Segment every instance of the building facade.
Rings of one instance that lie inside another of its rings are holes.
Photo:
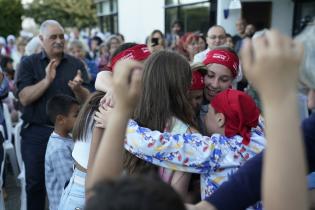
[[[146,38],[154,29],[158,29],[165,33],[170,32],[171,23],[175,20],[180,20],[183,24],[184,32],[191,31],[198,31],[205,34],[211,25],[218,24],[223,26],[227,32],[233,35],[236,31],[235,24],[236,20],[242,16],[250,23],[254,24],[258,29],[267,28],[275,28],[288,35],[296,34],[300,30],[302,18],[315,15],[315,2],[311,0],[241,0],[242,5],[242,9],[229,9],[229,5],[232,0],[95,0],[100,27],[102,31],[114,33],[120,32],[126,37],[126,41],[132,41],[140,43],[144,43]]]

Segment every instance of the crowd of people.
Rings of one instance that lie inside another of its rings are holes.
[[[12,122],[24,121],[21,132],[21,151],[25,169],[27,210],[43,210],[47,204],[50,210],[145,209],[207,209],[211,210],[274,209],[307,209],[315,204],[315,197],[308,197],[313,191],[315,179],[310,175],[308,184],[306,174],[315,171],[315,115],[311,114],[315,106],[315,76],[314,72],[315,27],[312,23],[294,40],[274,30],[255,31],[255,26],[241,18],[236,23],[237,34],[231,37],[221,25],[211,26],[205,36],[198,32],[183,32],[182,24],[176,20],[171,26],[171,33],[165,35],[158,29],[153,31],[143,43],[126,42],[122,33],[107,36],[97,31],[89,37],[81,37],[79,30],[74,30],[72,36],[67,35],[63,27],[56,20],[46,20],[40,26],[39,35],[34,38],[9,36],[5,39],[0,37],[0,60],[1,64],[0,81],[0,99],[9,105]],[[0,111],[0,123],[4,125],[5,118]]]

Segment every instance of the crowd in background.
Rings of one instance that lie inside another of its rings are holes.
[[[290,52],[286,57],[275,53],[282,66],[290,58],[294,69],[302,59],[293,60],[302,54],[290,45],[288,39],[266,29],[256,32],[255,26],[241,17],[236,23],[237,34],[231,35],[220,25],[211,26],[206,34],[198,32],[185,32],[180,21],[172,22],[170,33],[166,34],[157,29],[147,36],[144,44],[127,42],[121,33],[109,35],[96,31],[87,36],[74,28],[68,35],[57,21],[48,20],[41,24],[39,35],[34,37],[14,36],[0,37],[0,98],[9,108],[13,125],[23,120],[22,133],[22,155],[25,165],[27,204],[29,210],[44,210],[47,192],[49,210],[77,209],[128,209],[185,209],[181,201],[197,205],[185,206],[189,209],[262,209],[261,187],[262,155],[266,145],[264,117],[268,122],[277,120],[271,117],[268,100],[275,100],[257,75],[246,79],[243,71],[249,72],[247,62],[250,57],[245,50],[257,53],[264,52],[262,40],[271,48],[277,46],[274,40],[282,43],[281,48]],[[312,111],[315,107],[315,91],[313,67],[306,66],[300,78],[298,100],[298,123],[293,125],[292,136],[300,138],[298,129],[303,121],[303,135],[307,146],[307,160],[310,172],[314,169],[313,144],[311,140],[314,128]],[[111,182],[122,173],[132,175],[153,172],[152,180],[142,177]],[[314,176],[309,175],[309,190],[315,187]],[[271,64],[267,67],[279,69],[273,59],[267,56]],[[304,34],[315,32],[311,22]],[[255,44],[249,49],[250,40],[260,42],[259,49]],[[5,119],[0,111],[0,123],[5,127]],[[305,35],[295,38],[305,44]],[[142,200],[144,207],[140,208],[135,200]],[[285,87],[285,82],[279,82],[278,88]],[[118,140],[109,146],[110,138]],[[107,184],[102,182],[104,177],[111,181]],[[314,38],[308,42],[314,47]],[[133,88],[142,94],[132,93]],[[247,199],[242,193],[253,196]],[[287,73],[291,78],[295,82],[293,74]],[[283,114],[288,108],[283,104]],[[313,57],[309,50],[305,55]],[[275,154],[267,152],[268,158]],[[140,77],[139,69],[144,70]],[[138,84],[141,80],[143,90]],[[114,208],[116,202],[122,203]],[[169,186],[162,184],[160,179]],[[8,133],[4,133],[3,140]],[[126,137],[124,132],[127,126]]]

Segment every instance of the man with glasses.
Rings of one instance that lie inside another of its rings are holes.
[[[19,100],[24,107],[22,117],[24,124],[21,132],[22,142],[22,156],[25,164],[26,180],[27,204],[27,209],[32,210],[41,210],[45,209],[45,204],[46,192],[45,185],[44,162],[47,143],[50,135],[53,130],[53,127],[46,113],[46,104],[49,99],[54,96],[61,93],[67,95],[77,98],[80,102],[84,102],[89,95],[89,91],[86,87],[88,82],[88,75],[83,63],[79,60],[65,53],[64,52],[65,43],[63,27],[56,20],[47,20],[41,24],[39,37],[42,43],[43,51],[37,54],[31,55],[22,59],[19,69],[16,83],[18,96]]]
[[[199,53],[194,56],[194,63],[198,62],[202,62],[206,57],[207,54],[211,49],[224,45],[226,41],[226,34],[225,30],[222,26],[218,25],[213,25],[215,26],[210,27],[207,33],[207,39],[208,48],[205,50]]]

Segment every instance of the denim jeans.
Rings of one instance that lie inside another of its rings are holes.
[[[85,188],[84,184],[86,175],[86,173],[82,172],[77,169],[75,169],[69,183],[68,184],[64,190],[61,197],[59,206],[58,210],[83,210],[85,202]]]

